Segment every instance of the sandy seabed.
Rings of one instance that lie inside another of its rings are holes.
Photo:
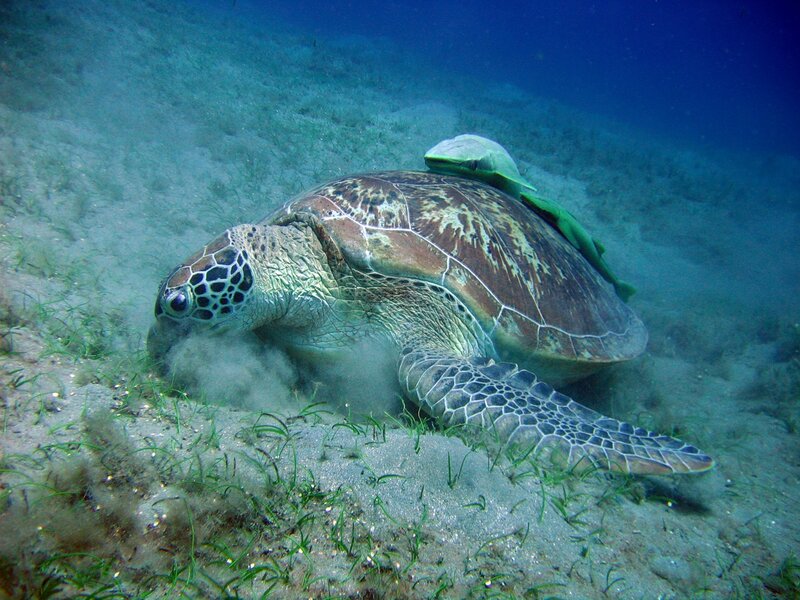
[[[618,125],[537,98],[510,86],[457,78],[386,42],[356,38],[315,38],[272,23],[251,24],[229,12],[207,13],[180,2],[5,2],[0,9],[0,412],[0,598],[251,598],[569,598],[796,597],[800,590],[800,442],[799,161],[787,156],[739,156],[647,139]],[[639,288],[631,303],[651,330],[647,354],[566,390],[580,401],[604,413],[680,436],[716,457],[718,467],[702,476],[650,478],[556,473],[527,460],[498,456],[496,448],[405,413],[389,390],[378,385],[359,397],[336,398],[327,382],[303,382],[289,358],[248,338],[228,338],[187,349],[175,382],[158,376],[145,355],[143,341],[160,281],[177,262],[232,224],[257,220],[310,185],[341,175],[378,169],[423,168],[421,154],[437,141],[464,132],[480,133],[504,143],[542,194],[565,204],[606,244],[611,265]]]

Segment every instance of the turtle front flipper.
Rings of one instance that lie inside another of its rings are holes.
[[[674,438],[649,431],[602,415],[561,394],[529,372],[507,363],[498,363],[486,358],[467,359],[448,356],[436,352],[406,349],[402,355],[399,368],[400,385],[407,396],[446,425],[475,424],[495,431],[502,441],[521,447],[533,447],[534,454],[548,454],[555,460],[569,467],[596,468],[639,474],[656,474],[702,472],[713,467],[714,461],[695,447]]]

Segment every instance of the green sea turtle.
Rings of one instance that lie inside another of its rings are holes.
[[[554,202],[535,195],[536,190],[519,172],[517,165],[507,151],[499,144],[486,138],[472,134],[464,134],[438,143],[424,155],[426,165],[433,171],[446,174],[454,174],[484,181],[520,200],[554,226],[589,262],[603,277],[613,285],[618,295],[626,302],[635,291],[634,287],[618,279],[602,257],[605,250],[602,244],[591,236],[572,214]]]
[[[155,358],[165,357],[176,340],[198,328],[251,330],[294,351],[323,360],[373,337],[394,348],[401,393],[446,425],[467,423],[494,430],[500,439],[571,466],[602,468],[637,473],[699,472],[711,468],[713,459],[682,441],[603,416],[558,392],[532,373],[556,384],[574,380],[610,363],[629,359],[643,352],[648,336],[642,323],[569,243],[532,211],[498,189],[478,181],[431,173],[394,171],[341,178],[302,194],[259,223],[233,226],[173,270],[159,288],[155,309],[156,321],[148,334],[148,347]]]

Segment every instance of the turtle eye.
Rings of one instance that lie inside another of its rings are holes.
[[[184,293],[178,293],[171,299],[170,304],[171,309],[175,312],[178,313],[184,312],[188,304],[188,301]]]
[[[184,289],[180,289],[172,292],[165,300],[165,307],[167,312],[174,316],[184,316],[188,311],[190,303],[188,294]]]

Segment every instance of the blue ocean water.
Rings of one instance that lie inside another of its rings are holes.
[[[736,150],[800,154],[800,3],[793,0],[704,0],[688,2],[649,0],[635,1],[493,2],[478,0],[427,2],[416,0],[373,2],[367,0],[270,2],[232,0],[228,8],[234,13],[245,12],[290,23],[303,30],[320,36],[357,35],[388,38],[423,59],[449,70],[512,83],[528,91],[598,115],[607,116],[673,142],[718,146]]]
[[[581,597],[778,597],[796,597],[800,519],[792,499],[800,488],[800,133],[798,126],[798,11],[790,2],[655,2],[461,3],[226,0],[1,0],[0,5],[0,412],[0,597],[58,596],[203,597],[524,597],[548,593]],[[506,145],[542,194],[564,203],[606,245],[612,268],[639,288],[630,304],[651,332],[646,356],[562,391],[604,413],[682,437],[715,457],[717,468],[696,478],[649,480],[569,477],[508,461],[410,418],[401,427],[395,355],[368,343],[316,370],[307,386],[292,357],[251,335],[203,338],[181,349],[167,378],[145,360],[145,339],[161,282],[178,263],[234,224],[259,220],[297,193],[337,176],[380,169],[423,168],[422,152],[437,141],[467,131],[489,135]],[[351,416],[392,417],[360,426]]]

